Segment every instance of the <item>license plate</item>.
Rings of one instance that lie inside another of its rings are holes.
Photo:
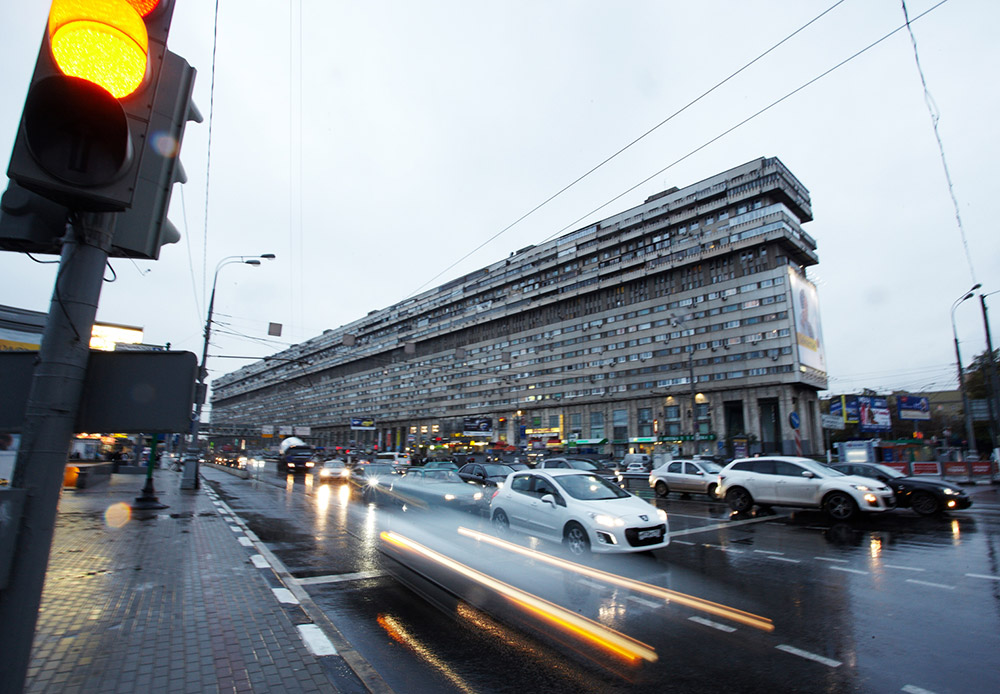
[[[639,531],[638,536],[638,540],[644,540],[654,538],[659,538],[661,535],[659,528],[650,530]]]

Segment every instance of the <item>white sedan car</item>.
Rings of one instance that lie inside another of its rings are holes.
[[[589,552],[638,552],[663,548],[669,544],[669,530],[666,512],[595,474],[571,469],[522,470],[509,476],[505,485],[495,493],[491,501],[491,518],[495,530],[501,537],[513,529],[543,539],[563,543],[572,554],[579,555]]]

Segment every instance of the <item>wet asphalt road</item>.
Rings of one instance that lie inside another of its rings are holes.
[[[724,503],[675,495],[655,502],[670,514],[671,547],[651,554],[591,557],[579,568],[519,555],[458,534],[457,527],[492,534],[484,519],[468,514],[433,516],[366,504],[350,485],[315,484],[311,475],[282,478],[265,468],[254,481],[213,474],[211,483],[395,692],[703,692],[1000,692],[1000,498],[995,487],[974,487],[974,507],[937,518],[922,518],[907,509],[849,524],[834,523],[819,512],[778,510],[758,517],[733,518]],[[524,608],[483,585],[480,575],[489,576],[621,636],[646,654],[633,660],[578,634],[563,617]],[[388,529],[459,562],[472,579],[408,549],[395,549],[378,539]],[[520,537],[516,544],[567,560],[560,547]]]

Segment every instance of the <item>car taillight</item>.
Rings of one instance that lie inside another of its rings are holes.
[[[491,497],[491,500],[497,496],[500,493],[501,489],[499,486],[498,488],[496,488]]]

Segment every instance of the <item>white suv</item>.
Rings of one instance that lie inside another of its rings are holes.
[[[892,491],[882,483],[868,478],[846,475],[807,458],[771,456],[734,460],[720,471],[718,477],[718,495],[725,500],[734,511],[747,512],[756,504],[764,506],[785,506],[822,509],[836,520],[848,520],[860,512],[883,512],[895,508],[895,499]]]

